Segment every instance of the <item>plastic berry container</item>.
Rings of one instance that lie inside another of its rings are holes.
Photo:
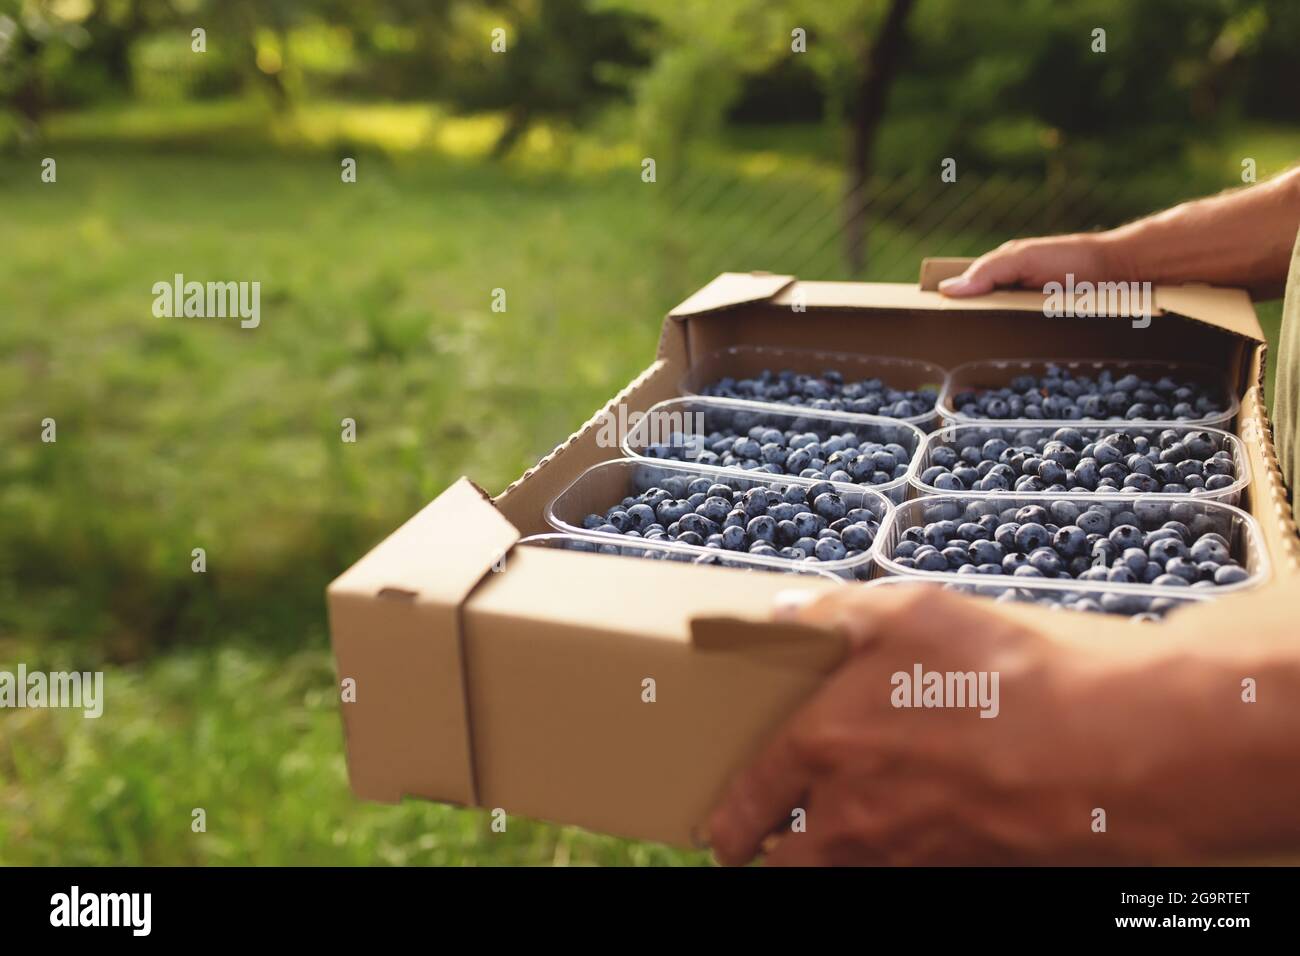
[[[764,371],[779,372],[787,369],[801,374],[818,375],[828,370],[839,371],[846,382],[880,379],[887,387],[903,390],[931,389],[937,397],[942,394],[948,378],[947,370],[935,364],[920,360],[854,353],[755,346],[735,346],[706,353],[694,359],[679,388],[684,396],[725,397],[709,395],[709,388],[727,376],[736,379],[754,378]],[[926,431],[939,421],[937,412],[933,409],[913,415],[896,417]],[[836,411],[786,401],[770,402],[755,398],[742,398],[746,401],[759,401],[779,407],[811,408],[815,411]]]
[[[524,546],[567,550],[576,552],[626,557],[647,560],[659,560],[753,571],[757,570],[822,578],[841,584],[845,583],[845,578],[825,570],[813,564],[787,561],[779,568],[768,567],[745,554],[726,552],[720,557],[711,548],[709,555],[702,557],[680,545],[653,541],[639,541],[632,543],[616,540],[611,540],[612,536],[602,535],[561,533],[534,534],[517,542]]]
[[[1080,424],[1106,423],[1139,424],[1149,421],[1192,426],[1209,426],[1229,430],[1240,407],[1239,398],[1231,393],[1224,383],[1222,374],[1202,364],[1185,362],[1119,359],[995,359],[967,362],[952,368],[936,405],[936,413],[943,422],[985,422],[998,420],[965,414],[957,408],[956,397],[967,392],[977,393],[1007,386],[1016,378],[1023,375],[1042,377],[1051,365],[1077,375],[1094,377],[1105,369],[1118,376],[1133,374],[1148,380],[1156,380],[1165,376],[1202,385],[1217,396],[1222,407],[1222,411],[1191,419],[1127,419],[1122,416],[1084,419],[1027,419],[1037,422]]]
[[[758,477],[746,472],[722,473],[678,462],[623,458],[595,465],[585,471],[549,503],[545,512],[546,522],[561,532],[639,547],[649,543],[637,537],[610,532],[590,531],[582,527],[584,516],[604,512],[627,497],[637,495],[671,477],[686,479],[703,478],[743,491],[759,486],[780,492],[793,485],[808,487],[818,483],[808,479],[772,476]],[[665,542],[684,554],[713,561],[733,560],[756,569],[788,571],[791,566],[810,566],[846,579],[866,580],[872,575],[874,547],[854,557],[833,561],[793,560],[787,557],[758,555],[678,542]],[[869,510],[881,521],[878,535],[882,533],[894,506],[885,495],[865,488],[837,486],[836,490],[849,509],[862,508]]]
[[[1101,613],[1126,617],[1135,622],[1155,621],[1176,610],[1205,603],[1214,599],[1213,593],[1207,590],[1177,589],[1162,589],[1159,594],[1135,593],[1107,584],[1047,580],[1021,579],[1015,584],[998,581],[996,576],[981,577],[973,581],[967,575],[960,581],[945,581],[942,586],[946,590],[987,598],[1000,602],[1031,603],[1062,611]],[[870,588],[915,585],[924,581],[919,575],[880,577],[863,585]]]
[[[1215,451],[1226,450],[1231,456],[1234,471],[1232,484],[1212,491],[1201,489],[1181,493],[1139,492],[1133,490],[1073,492],[1045,491],[1011,491],[1007,493],[1030,499],[1056,499],[1063,495],[1087,501],[1100,495],[1117,494],[1127,497],[1177,501],[1188,498],[1238,506],[1251,479],[1251,469],[1245,446],[1240,438],[1222,429],[1178,423],[1102,424],[1091,422],[1046,422],[1042,420],[985,421],[945,424],[929,434],[916,458],[911,484],[919,495],[943,495],[981,497],[1002,492],[944,489],[922,480],[922,474],[935,463],[937,449],[948,448],[958,452],[970,445],[980,446],[990,439],[1000,439],[1014,446],[1033,446],[1061,428],[1073,428],[1089,442],[1115,432],[1144,437],[1154,442],[1162,432],[1172,430],[1180,434],[1205,433],[1209,435]]]
[[[621,446],[625,456],[655,460],[681,460],[710,473],[769,476],[778,478],[795,477],[736,466],[712,465],[696,460],[696,455],[707,452],[702,439],[716,431],[731,431],[744,434],[756,426],[818,435],[821,440],[850,431],[862,441],[898,444],[909,454],[904,474],[878,485],[861,482],[831,482],[838,491],[863,487],[880,493],[897,503],[907,498],[909,483],[914,476],[917,455],[927,435],[916,426],[900,419],[835,412],[824,412],[760,402],[692,397],[667,400],[654,405],[626,435]]]
[[[943,494],[916,498],[897,506],[878,532],[872,547],[875,563],[881,574],[964,584],[994,583],[1019,587],[1023,582],[1057,582],[1066,587],[1099,586],[1125,593],[1140,593],[1154,596],[1175,593],[1203,593],[1208,597],[1222,596],[1258,586],[1270,576],[1270,566],[1259,525],[1252,516],[1237,507],[1190,496],[1057,495],[1048,497],[1007,494],[961,495]],[[1216,532],[1228,540],[1230,554],[1248,574],[1241,582],[1212,587],[1174,587],[1150,584],[1081,581],[1073,579],[1024,577],[992,574],[979,576],[951,571],[923,571],[900,564],[892,557],[906,529],[943,520],[967,521],[1030,505],[1048,507],[1057,502],[1067,502],[1081,508],[1103,509],[1113,517],[1129,511],[1137,520],[1135,525],[1145,532],[1156,529],[1169,519],[1183,522],[1195,535]]]

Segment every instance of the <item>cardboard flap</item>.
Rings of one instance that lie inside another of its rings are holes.
[[[1197,283],[1185,283],[1178,286],[1155,286],[1155,301],[1161,311],[1197,319],[1257,342],[1264,342],[1265,338],[1249,294],[1243,289],[1218,287]]]
[[[327,592],[332,642],[340,681],[352,690],[341,703],[350,773],[355,792],[362,797],[392,803],[407,795],[461,804],[475,804],[477,797],[462,634],[461,604],[482,578],[492,570],[520,535],[474,484],[463,477],[332,583]]]
[[[817,627],[780,622],[748,620],[734,617],[711,616],[696,618],[691,623],[691,642],[697,650],[710,653],[733,653],[781,666],[806,668],[827,674],[838,666],[848,654],[849,644],[843,635]]]
[[[794,281],[794,276],[762,272],[744,273],[722,273],[705,286],[693,294],[668,313],[671,318],[678,319],[740,305],[768,300]]]
[[[330,588],[402,592],[436,602],[459,605],[483,576],[500,564],[501,557],[520,537],[519,531],[503,517],[484,492],[463,476],[338,578]]]
[[[922,291],[937,291],[939,283],[946,279],[961,275],[975,260],[971,258],[946,257],[922,258],[918,285]]]

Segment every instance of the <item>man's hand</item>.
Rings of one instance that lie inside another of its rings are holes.
[[[1067,273],[1073,273],[1077,281],[1148,281],[1160,284],[1198,282],[1247,288],[1256,298],[1267,299],[1281,294],[1300,226],[1300,165],[1265,182],[1178,206],[1105,232],[1013,240],[980,257],[963,274],[940,283],[939,292],[952,296],[983,295],[998,287],[1018,287],[1041,290],[1049,282],[1064,282]]]
[[[720,863],[740,865],[764,851],[768,864],[1076,864],[1168,861],[1191,856],[1171,809],[1189,799],[1170,793],[1169,767],[1205,761],[1185,734],[1178,693],[1161,698],[1161,679],[1178,689],[1178,669],[1140,670],[1118,655],[1070,646],[1001,615],[986,602],[922,584],[894,588],[843,588],[784,616],[846,633],[854,647],[848,660],[729,787],[708,821],[708,839]],[[894,673],[912,674],[918,664],[923,671],[997,673],[997,717],[980,717],[980,707],[900,708],[892,703]],[[1098,806],[1119,817],[1118,832],[1097,832],[1093,826]],[[1116,623],[1139,632],[1114,644],[1124,649],[1159,627]],[[792,829],[797,808],[804,810],[805,830]],[[1204,698],[1204,684],[1196,679],[1192,701]]]
[[[1078,234],[1050,237],[1012,240],[975,260],[962,275],[947,279],[940,283],[939,291],[945,295],[959,297],[987,294],[997,287],[1020,287],[1040,290],[1049,282],[1064,282],[1067,273],[1072,273],[1077,281],[1127,281],[1133,278],[1127,265],[1121,261],[1106,234]]]

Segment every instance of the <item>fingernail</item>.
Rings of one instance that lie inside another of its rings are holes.
[[[941,281],[938,286],[940,293],[959,294],[966,290],[969,285],[969,281],[964,275],[947,278]]]
[[[794,589],[788,589],[777,592],[773,599],[773,614],[775,619],[781,621],[793,620],[797,617],[801,609],[815,599],[816,595],[813,591]]]

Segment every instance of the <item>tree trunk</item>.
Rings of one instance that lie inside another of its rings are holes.
[[[494,144],[490,152],[490,160],[499,161],[505,158],[527,131],[532,121],[532,113],[527,107],[516,107],[509,112],[506,126]]]
[[[860,277],[866,270],[867,192],[872,172],[872,160],[877,133],[885,112],[889,91],[896,74],[906,40],[906,24],[915,0],[892,0],[884,20],[866,55],[859,86],[853,98],[850,117],[850,140],[843,208],[844,246],[846,262],[852,276]]]

